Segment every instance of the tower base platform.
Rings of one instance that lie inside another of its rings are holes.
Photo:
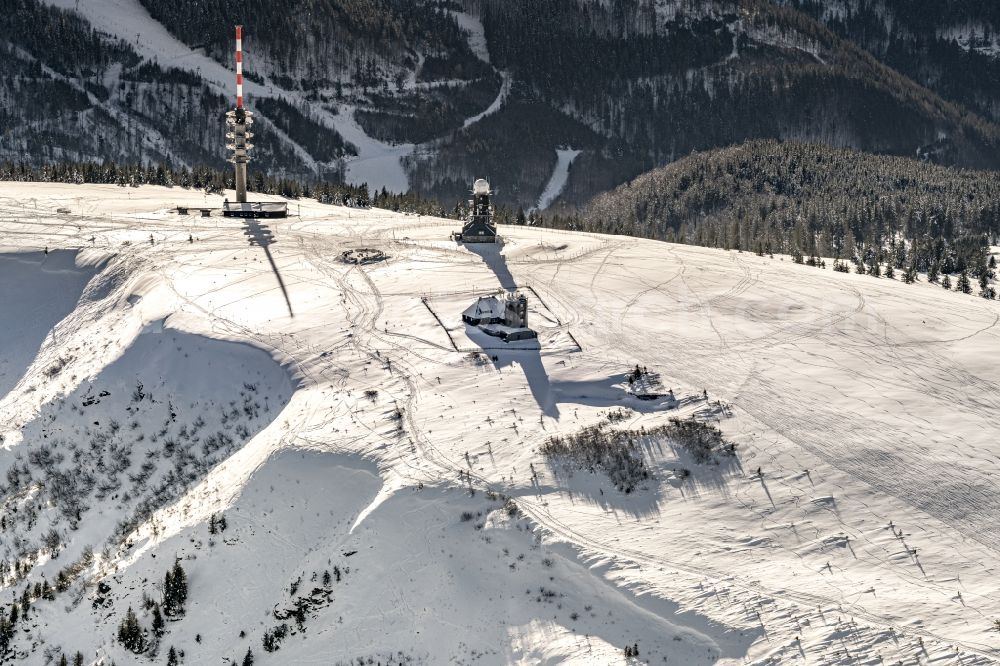
[[[250,202],[240,203],[226,201],[223,207],[223,216],[228,217],[255,218],[283,218],[287,217],[288,211],[287,212],[288,205],[284,202]]]

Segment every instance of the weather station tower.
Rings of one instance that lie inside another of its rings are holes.
[[[469,202],[470,212],[461,232],[456,232],[453,236],[458,242],[469,243],[497,243],[497,229],[493,217],[493,208],[490,198],[493,193],[487,179],[478,179],[474,181],[472,193],[473,197]]]

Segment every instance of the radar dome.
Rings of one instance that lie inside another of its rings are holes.
[[[481,195],[490,194],[490,186],[487,180],[483,179],[477,179],[474,183],[473,189],[473,193],[477,195]]]

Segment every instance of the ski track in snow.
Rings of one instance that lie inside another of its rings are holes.
[[[96,29],[127,42],[143,58],[157,61],[162,67],[173,67],[197,73],[207,82],[228,98],[235,98],[235,73],[202,53],[193,50],[170,34],[164,26],[155,20],[137,0],[86,0],[82,2],[75,0],[44,0],[47,4],[77,12],[90,22]],[[243,86],[248,95],[258,95],[262,92],[259,85],[246,79]]]
[[[454,10],[448,10],[448,13],[455,18],[459,26],[467,33],[469,45],[473,53],[481,60],[486,63],[490,63],[490,57],[488,49],[488,44],[483,24],[480,19],[467,13]]]
[[[338,114],[329,116],[332,123],[343,138],[358,148],[358,157],[347,159],[345,179],[349,183],[355,185],[368,184],[371,188],[379,189],[383,187],[392,192],[406,192],[409,188],[408,177],[402,164],[402,159],[412,154],[415,148],[414,144],[389,145],[368,136],[354,118],[354,107],[342,104]]]
[[[557,157],[557,162],[552,174],[542,193],[536,206],[536,210],[545,210],[560,196],[566,185],[572,164],[582,151],[570,148],[556,149]]]
[[[998,663],[1000,648],[989,623],[1000,614],[1000,588],[994,567],[1000,547],[1000,453],[997,444],[999,304],[940,289],[793,265],[790,261],[625,238],[508,227],[502,253],[490,262],[446,240],[455,222],[300,201],[303,216],[266,222],[275,239],[273,268],[246,239],[242,221],[169,214],[171,205],[218,205],[223,196],[179,189],[1,183],[0,202],[8,249],[79,249],[79,262],[108,261],[90,292],[47,338],[0,410],[8,456],[19,450],[21,432],[37,443],[39,412],[114,361],[149,322],[268,349],[299,386],[274,422],[134,533],[135,548],[112,552],[99,570],[113,572],[114,605],[93,634],[89,601],[66,616],[61,601],[40,607],[37,630],[126,663],[127,657],[111,639],[117,620],[172,554],[183,553],[193,582],[192,618],[171,624],[170,638],[203,664],[231,656],[233,635],[245,627],[254,646],[263,628],[247,621],[287,602],[287,583],[336,562],[358,571],[307,631],[282,645],[282,659],[352,658],[343,636],[380,654],[401,649],[433,663],[462,656],[448,649],[458,638],[490,663],[555,660],[610,661],[631,641],[675,663],[694,663],[683,651],[692,643],[718,663],[842,663],[914,659],[967,664]],[[655,474],[647,489],[625,496],[600,473],[566,475],[536,453],[544,439],[605,420],[608,408],[631,409],[623,428],[651,427],[675,415],[713,419],[738,444],[739,462],[717,468],[695,465],[681,452],[654,444],[646,453]],[[497,361],[476,362],[451,344],[473,345],[456,313],[507,274],[531,294],[542,351],[487,350]],[[638,363],[656,370],[678,398],[675,409],[626,397],[623,372]],[[528,521],[493,531],[499,503],[457,493],[466,486],[511,495]],[[365,267],[339,263],[340,251],[360,244],[386,249],[388,262]],[[214,511],[226,511],[235,530],[209,547],[203,520]],[[247,581],[234,600],[210,583],[235,570]],[[275,455],[285,450],[338,456],[301,467]],[[491,603],[463,606],[470,599],[498,602],[513,624],[501,633]],[[551,586],[563,608],[533,600]],[[286,285],[296,316],[290,317],[275,271]],[[421,614],[424,606],[440,608],[440,623]],[[62,357],[64,367],[50,379],[44,371]],[[257,569],[275,574],[257,583]]]
[[[509,95],[512,83],[512,78],[508,72],[501,72],[502,84],[497,96],[491,104],[483,111],[465,120],[463,124],[463,128],[467,128],[500,110]]]

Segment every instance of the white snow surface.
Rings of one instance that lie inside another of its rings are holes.
[[[186,664],[238,662],[252,648],[256,664],[339,663],[370,657],[383,663],[623,663],[623,646],[639,644],[637,663],[699,664],[1000,663],[1000,636],[990,625],[1000,614],[1000,448],[996,423],[1000,305],[936,287],[834,272],[764,257],[627,238],[505,226],[499,255],[449,242],[454,221],[301,202],[301,216],[249,225],[239,220],[176,215],[174,205],[220,205],[224,196],[181,189],[0,183],[3,303],[43,303],[0,349],[17,377],[0,402],[0,464],[42,449],[67,455],[116,418],[121,428],[109,436],[134,461],[119,477],[124,492],[148,460],[154,481],[178,460],[159,448],[202,411],[207,431],[231,432],[234,445],[161,503],[119,544],[102,536],[138,497],[119,495],[81,513],[75,530],[53,505],[34,506],[50,489],[0,499],[7,522],[0,548],[27,551],[51,523],[67,549],[30,558],[29,582],[49,578],[91,544],[96,556],[68,591],[32,603],[30,624],[15,633],[17,663],[45,664],[47,654],[83,652],[87,664],[144,663],[115,641],[116,627],[130,605],[148,631],[152,618],[141,597],[159,598],[164,571],[179,557],[190,581],[186,614],[169,621],[152,663],[163,663],[169,645],[184,650]],[[670,443],[652,443],[642,453],[653,475],[630,495],[618,491],[604,474],[551,466],[538,448],[549,437],[603,422],[620,408],[625,416],[612,428],[652,428],[675,416],[714,421],[738,449],[728,465],[700,465]],[[534,348],[486,348],[447,329],[475,297],[512,282],[529,295],[539,339]],[[642,402],[623,391],[626,374],[638,364],[657,374],[676,399]],[[343,249],[379,246],[390,259],[365,266],[339,263]],[[263,633],[284,622],[291,627],[276,653],[262,650]],[[39,251],[66,269],[68,286],[49,279]],[[25,584],[4,573],[0,592],[19,595]],[[128,398],[133,379],[142,380],[152,397]],[[303,628],[286,615],[297,601],[306,608]],[[227,529],[209,534],[212,513],[226,516]],[[111,395],[83,406],[104,385]]]
[[[552,174],[537,203],[536,210],[545,210],[562,194],[568,179],[570,167],[582,151],[570,148],[556,149],[557,157],[557,162]]]
[[[408,176],[402,163],[402,159],[412,154],[415,148],[414,144],[405,144],[391,145],[373,138],[366,134],[354,117],[354,108],[348,105],[341,105],[338,114],[330,114],[332,124],[345,140],[357,147],[358,155],[346,161],[345,180],[350,184],[359,186],[365,184],[374,189],[386,188],[389,192],[402,193],[409,190]]]
[[[490,57],[488,49],[488,44],[483,24],[480,19],[466,12],[462,12],[453,10],[449,10],[449,14],[455,18],[457,23],[466,34],[470,48],[475,55],[481,60],[486,63],[490,63]]]
[[[0,400],[16,385],[46,337],[58,335],[55,326],[75,308],[87,284],[95,272],[91,267],[76,267],[76,251],[55,251],[50,253],[36,252],[13,254],[0,254],[0,312],[4,312],[3,343],[0,347]],[[48,297],[39,300],[36,289],[23,289],[25,279]]]

